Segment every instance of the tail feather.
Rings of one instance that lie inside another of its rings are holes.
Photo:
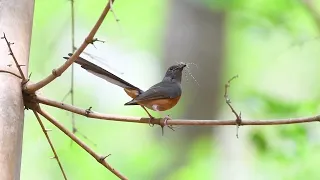
[[[141,92],[142,92],[142,90],[135,86],[122,79],[106,70],[88,61],[81,57],[77,57],[79,58],[74,62],[76,63],[80,65],[81,65],[82,68],[95,75],[111,83],[119,86],[123,88],[135,89]],[[62,57],[65,59],[69,59],[71,57]],[[71,56],[74,54],[70,53],[67,55]]]
[[[134,99],[124,104],[125,105],[139,105]]]

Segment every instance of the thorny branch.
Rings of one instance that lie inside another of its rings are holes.
[[[104,159],[109,156],[100,157],[92,150],[86,145],[82,142],[71,132],[70,132],[64,127],[52,118],[45,112],[41,110],[36,102],[34,102],[32,97],[35,96],[35,92],[48,84],[61,75],[77,58],[81,53],[87,46],[88,44],[92,43],[98,39],[96,37],[94,40],[94,36],[101,25],[105,17],[110,9],[110,4],[115,0],[110,0],[104,9],[104,10],[93,28],[85,40],[77,51],[73,55],[73,56],[57,69],[53,70],[51,75],[50,75],[37,83],[33,84],[26,84],[28,81],[24,75],[20,67],[24,65],[19,65],[17,60],[11,48],[12,43],[7,40],[5,33],[1,39],[5,39],[6,42],[9,49],[10,54],[13,58],[21,76],[23,85],[22,90],[23,92],[25,105],[27,109],[30,108],[34,110],[34,113],[38,120],[40,125],[43,130],[52,149],[57,160],[63,175],[66,180],[66,176],[64,172],[58,157],[51,142],[47,133],[37,113],[37,112],[43,116],[56,126],[84,149],[96,159],[100,163],[121,179],[127,179],[116,170],[109,165]],[[75,48],[73,43],[73,49]],[[75,129],[72,130],[75,131]]]
[[[229,79],[225,85],[225,90],[224,97],[226,101],[227,105],[228,105],[232,112],[236,117],[236,137],[239,138],[238,133],[240,124],[241,125],[242,125],[241,112],[238,114],[235,110],[231,104],[231,101],[228,94],[228,90],[230,86],[231,81],[239,77],[238,76],[237,74],[236,76],[234,76],[230,79]]]
[[[47,132],[48,130],[47,131],[43,124],[38,114],[35,110],[33,110],[34,114],[36,117],[42,129],[42,130],[44,133],[51,148],[54,154],[54,157],[57,161],[61,171],[65,180],[67,180],[67,178],[63,168],[60,161],[58,156],[53,145]]]
[[[11,55],[16,65],[16,66],[18,69],[23,83],[26,83],[27,81],[27,79],[25,77],[21,68],[22,65],[19,65],[19,64],[12,50],[11,45],[15,44],[10,42],[9,42],[7,38],[6,37],[5,33],[3,31],[3,37],[0,38],[5,40],[9,50],[9,55]]]
[[[35,116],[37,119],[43,131],[50,146],[54,154],[54,158],[56,159],[63,176],[65,180],[67,180],[66,174],[65,173],[58,156],[50,139],[48,135],[47,131],[44,126],[39,116],[36,111],[33,111]],[[19,65],[17,60],[11,48],[12,43],[7,40],[5,33],[3,33],[3,37],[0,37],[5,40],[9,49],[9,55],[11,55],[12,56],[17,67],[19,71],[20,75],[20,76],[17,75],[11,72],[8,72],[22,79],[22,83],[24,83],[28,81],[25,77],[21,69],[21,66],[23,65]],[[2,70],[1,72],[3,72]]]
[[[105,160],[105,158],[109,156],[100,156],[96,153],[88,146],[78,138],[70,131],[61,124],[47,113],[48,112],[43,111],[38,105],[38,108],[35,110],[44,117],[59,129],[64,133],[76,143],[83,149],[92,156],[101,164],[118,177],[123,180],[124,180],[128,179],[124,176],[118,171],[109,165]]]
[[[149,118],[138,117],[128,116],[124,116],[109,114],[105,114],[92,111],[91,109],[88,114],[88,110],[80,108],[63,103],[59,102],[37,95],[35,98],[36,102],[58,108],[72,112],[86,117],[91,118],[102,120],[118,121],[123,122],[142,123],[149,124]],[[267,120],[241,120],[241,126],[248,125],[273,125],[292,124],[312,122],[316,122],[320,121],[320,115],[315,116],[298,118],[281,119]],[[237,125],[238,123],[234,120],[192,120],[180,119],[178,120],[167,120],[167,125],[177,125],[200,126],[210,126],[231,125]],[[153,124],[163,125],[165,119],[159,118],[151,120]]]
[[[320,115],[311,117],[299,118],[268,120],[241,120],[241,113],[238,114],[232,106],[230,99],[228,96],[228,90],[232,80],[239,76],[235,76],[226,83],[224,96],[227,104],[236,118],[236,120],[168,120],[166,125],[201,125],[206,126],[229,125],[237,125],[237,138],[238,136],[238,129],[240,125],[270,125],[293,124],[320,121]],[[114,0],[110,0],[93,28],[82,44],[64,64],[58,68],[53,70],[49,76],[38,82],[33,84],[26,84],[23,88],[24,94],[32,94],[45,86],[61,75],[66,69],[70,67],[73,63],[85,49],[90,44],[98,40],[94,36],[98,30],[110,9],[114,13],[112,6]],[[110,154],[106,156],[100,156],[96,153],[88,146],[72,133],[75,132],[74,121],[73,122],[73,132],[70,131],[38,106],[33,106],[33,111],[38,120],[41,127],[49,143],[65,179],[67,179],[57,155],[45,128],[44,127],[39,117],[38,113],[39,113],[63,132],[99,162],[114,174],[121,179],[128,179],[119,172],[110,166],[105,160]],[[149,118],[123,116],[108,114],[104,114],[92,111],[87,109],[83,109],[73,106],[73,99],[70,105],[60,102],[54,101],[41,96],[35,96],[32,103],[37,105],[39,103],[59,108],[91,118],[124,122],[144,123],[149,124]],[[24,75],[18,62],[11,48],[12,43],[9,42],[4,33],[1,39],[5,39],[11,56],[12,56],[21,76],[22,82],[25,83],[29,80]],[[153,119],[152,123],[162,126],[164,125],[164,119],[160,118],[156,119]],[[312,9],[311,9],[315,19],[320,20],[320,16],[315,14]],[[71,82],[72,86],[70,93],[73,94],[73,74]],[[305,0],[308,8],[310,8],[310,0]],[[74,39],[73,39],[72,49],[75,50]],[[71,36],[74,38],[74,24],[72,30],[73,35]],[[119,21],[115,14],[114,14],[116,21]],[[73,0],[71,0],[72,6],[73,9]]]

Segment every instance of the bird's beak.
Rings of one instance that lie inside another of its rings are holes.
[[[179,69],[182,69],[187,66],[186,65],[185,63],[179,63],[178,66]]]

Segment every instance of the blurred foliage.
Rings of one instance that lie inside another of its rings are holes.
[[[241,75],[231,87],[231,99],[247,119],[274,119],[316,115],[319,111],[318,103],[320,86],[318,82],[320,77],[318,70],[320,63],[318,59],[320,44],[318,40],[319,32],[310,14],[301,1],[295,0],[242,0],[237,1],[205,0],[200,2],[213,10],[224,9],[226,18],[225,77],[235,74]],[[170,136],[161,136],[159,127],[151,129],[141,125],[92,120],[88,121],[85,117],[76,116],[78,129],[96,143],[97,148],[87,140],[82,139],[99,152],[113,155],[106,159],[113,166],[131,179],[217,179],[219,165],[216,145],[217,137],[202,137],[190,144],[189,149],[179,149],[179,139],[174,139],[169,142]],[[254,179],[320,179],[317,168],[320,157],[318,150],[320,145],[318,123],[291,125],[249,127],[247,154],[251,155],[252,166],[248,167],[254,169]],[[57,61],[71,49],[69,33],[70,25],[70,2],[62,0],[56,1],[36,1],[30,64],[33,81],[39,80],[63,61]],[[165,1],[157,0],[121,1],[116,0],[114,7],[126,38],[132,40],[134,49],[147,51],[158,57],[161,57],[163,38],[169,3]],[[26,112],[21,179],[62,179],[61,173],[55,161],[49,159],[52,153],[32,113]],[[75,144],[70,145],[70,140],[46,121],[46,127],[54,129],[50,134],[69,179],[116,179],[113,175],[100,165]],[[78,45],[82,42],[81,36],[87,33],[95,22],[106,2],[101,0],[93,1],[75,1],[77,27],[83,27],[76,30]],[[117,112],[129,113],[127,109],[119,109],[91,95],[88,87],[77,84],[76,93],[76,104],[82,107],[92,106],[96,109],[104,111],[108,105]],[[119,41],[123,35],[113,17],[110,13],[98,33],[98,37],[108,37],[106,44]],[[41,92],[52,99],[60,100],[69,89],[69,79],[65,75]],[[51,108],[47,109],[70,129],[70,114]],[[178,167],[172,167],[177,155],[185,157]],[[130,111],[130,115],[142,114],[138,108]],[[224,107],[221,112],[229,111],[226,106],[220,105]],[[159,135],[155,135],[154,130],[159,131]]]

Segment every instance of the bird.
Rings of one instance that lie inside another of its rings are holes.
[[[145,91],[139,88],[124,80],[110,72],[91,62],[79,56],[75,61],[75,63],[79,64],[82,68],[95,75],[113,84],[123,88],[127,95],[133,99],[123,105],[140,105],[146,112],[150,118],[149,125],[154,117],[150,114],[146,108],[155,111],[165,111],[170,109],[174,107],[178,102],[182,94],[182,88],[181,84],[182,76],[182,72],[186,65],[185,63],[179,63],[175,65],[170,66],[167,70],[163,78],[160,82],[155,84]],[[171,118],[166,117],[164,122],[164,126],[168,125],[167,124],[167,120]],[[68,59],[74,54],[70,53],[67,55],[70,57],[63,57],[64,59]]]

